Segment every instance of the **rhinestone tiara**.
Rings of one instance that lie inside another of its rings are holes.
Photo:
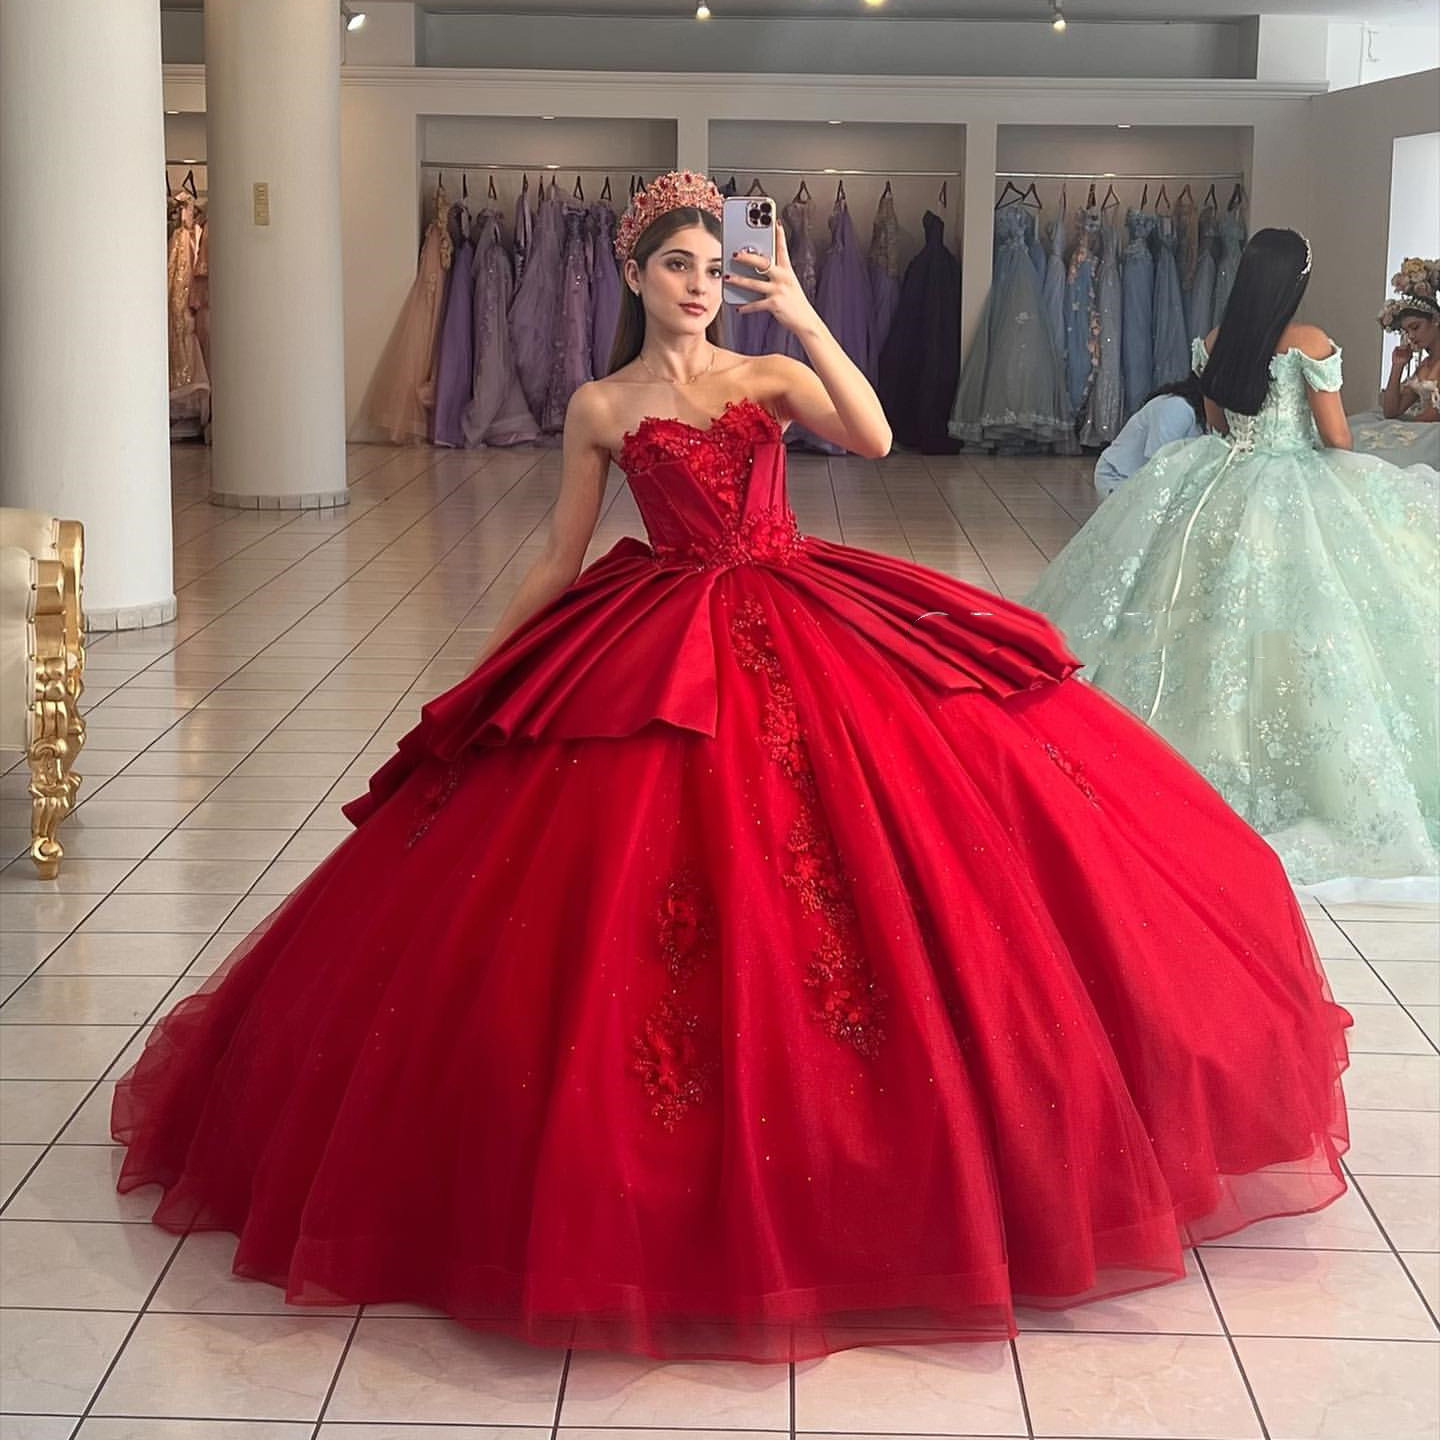
[[[636,193],[618,226],[614,248],[617,259],[623,262],[628,259],[640,237],[650,225],[664,214],[676,209],[691,207],[707,212],[720,219],[723,214],[723,200],[716,186],[705,176],[686,170],[662,175]]]

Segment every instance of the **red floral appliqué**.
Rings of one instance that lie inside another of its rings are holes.
[[[717,1065],[703,1056],[699,1040],[700,1018],[683,1003],[683,992],[699,968],[713,957],[715,940],[713,913],[697,881],[687,869],[668,884],[660,904],[658,919],[658,952],[670,976],[670,986],[634,1038],[634,1068],[652,1102],[651,1113],[668,1130],[673,1130],[685,1113],[708,1097]]]
[[[885,993],[880,989],[861,950],[858,921],[848,894],[841,863],[824,821],[812,767],[791,688],[783,675],[762,605],[750,599],[741,604],[732,619],[731,634],[737,660],[744,669],[764,677],[768,685],[761,731],[767,750],[795,788],[800,808],[787,838],[789,864],[783,883],[797,894],[803,912],[818,917],[821,934],[802,981],[817,993],[817,1008],[811,1013],[831,1037],[851,1046],[864,1057],[876,1055],[884,1039]]]

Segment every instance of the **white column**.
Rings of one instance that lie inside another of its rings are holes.
[[[86,526],[86,608],[92,629],[116,629],[163,623],[174,618],[169,461],[163,110],[159,7],[151,0],[0,0],[0,430],[0,500],[80,521]]]
[[[995,185],[997,165],[997,127],[994,121],[969,119],[965,124],[964,207],[962,261],[962,355],[967,357],[982,318],[992,279]]]
[[[336,0],[207,0],[205,9],[213,410],[212,502],[251,507],[307,508],[344,504],[347,498],[344,438],[344,360],[341,237],[339,74],[341,21]],[[268,220],[257,211],[256,185],[268,186]]]

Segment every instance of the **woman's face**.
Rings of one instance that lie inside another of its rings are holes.
[[[1414,349],[1431,352],[1440,347],[1440,318],[1429,318],[1418,315],[1407,315],[1401,322],[1401,330],[1405,338],[1406,343]]]
[[[667,331],[703,335],[714,320],[722,302],[723,246],[701,225],[675,231],[648,260],[642,270],[633,260],[626,267],[627,284],[643,299],[648,325],[657,325]]]

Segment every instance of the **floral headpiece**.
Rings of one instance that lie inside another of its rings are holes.
[[[721,219],[723,212],[723,200],[716,186],[707,178],[688,171],[666,173],[637,191],[618,226],[614,248],[616,256],[622,263],[629,258],[640,237],[650,225],[664,214],[679,208],[697,208]]]
[[[1392,277],[1391,285],[1396,294],[1384,307],[1377,318],[1383,328],[1391,331],[1399,329],[1401,316],[1405,313],[1417,311],[1440,318],[1440,304],[1436,304],[1440,291],[1440,260],[1411,257],[1404,260],[1399,272]]]

